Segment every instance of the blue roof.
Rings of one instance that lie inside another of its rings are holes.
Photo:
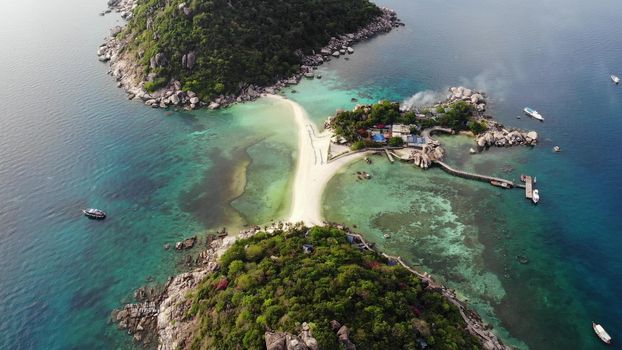
[[[384,142],[385,140],[385,139],[384,135],[380,134],[376,134],[372,136],[373,140],[373,141],[378,142]]]
[[[407,143],[420,144],[425,144],[425,139],[422,137],[415,135],[408,135],[407,138]]]

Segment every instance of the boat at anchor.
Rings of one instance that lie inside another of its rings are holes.
[[[616,84],[619,84],[620,83],[620,79],[619,77],[615,75],[612,75],[610,76],[612,81]]]
[[[104,211],[97,209],[93,208],[90,208],[86,209],[82,209],[83,214],[88,217],[88,218],[93,219],[101,220],[106,218],[106,214]]]
[[[595,322],[592,322],[593,330],[602,341],[607,344],[610,344],[612,339],[611,337],[600,324],[596,324]]]
[[[525,114],[526,114],[537,120],[544,121],[544,118],[535,110],[528,107],[525,107],[524,110]]]
[[[539,201],[540,200],[539,191],[538,189],[534,189],[532,193],[532,200],[534,204],[537,204]]]

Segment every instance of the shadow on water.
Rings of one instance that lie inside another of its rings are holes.
[[[243,220],[240,213],[230,205],[231,201],[238,197],[243,190],[246,168],[251,160],[243,146],[229,152],[234,161],[222,155],[223,151],[217,147],[208,151],[208,157],[214,165],[207,170],[201,181],[191,186],[189,190],[181,193],[178,200],[180,207],[186,212],[190,213],[206,227],[212,227],[218,223],[237,222]]]

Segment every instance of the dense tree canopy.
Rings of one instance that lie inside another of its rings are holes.
[[[341,136],[358,148],[375,146],[368,139],[366,130],[379,124],[386,125],[399,124],[410,125],[410,133],[415,133],[422,129],[438,126],[450,128],[456,131],[469,129],[476,134],[486,131],[488,127],[485,122],[479,122],[473,118],[473,110],[471,105],[464,101],[457,101],[445,106],[438,106],[433,113],[429,108],[422,109],[420,118],[411,110],[401,111],[399,103],[386,101],[381,101],[370,106],[359,106],[352,111],[339,112],[333,119],[331,125],[336,135]],[[399,141],[394,138],[392,146],[398,146]]]
[[[297,70],[301,61],[300,52],[309,53],[325,45],[331,36],[351,32],[365,25],[381,13],[379,8],[366,0],[140,0],[125,33],[121,34],[130,39],[130,52],[139,58],[147,73],[155,73],[164,78],[176,77],[180,79],[185,87],[208,97],[224,93],[237,93],[241,85],[254,83],[263,85],[273,83],[275,78],[289,76]],[[196,52],[196,65],[191,69],[182,66],[182,55],[192,51]],[[150,68],[149,61],[158,53],[162,53],[167,63],[156,68]]]
[[[457,309],[438,292],[426,289],[420,280],[401,266],[390,266],[386,260],[374,253],[362,251],[348,242],[344,233],[336,229],[315,227],[311,229],[299,229],[273,234],[260,233],[249,239],[239,241],[222,256],[220,271],[211,275],[199,286],[189,315],[200,319],[200,325],[193,341],[193,349],[263,349],[265,330],[286,331],[297,334],[302,322],[309,322],[321,349],[340,349],[337,338],[329,322],[334,319],[351,328],[351,340],[361,349],[418,349],[417,341],[424,340],[435,349],[479,349],[481,344],[464,330],[465,325]],[[311,253],[302,250],[305,244],[313,246]]]

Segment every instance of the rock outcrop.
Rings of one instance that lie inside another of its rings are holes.
[[[499,147],[507,147],[519,145],[524,145],[533,146],[537,144],[538,139],[538,135],[535,131],[525,132],[517,129],[509,130],[502,128],[498,124],[494,124],[489,130],[477,136],[476,141],[477,145],[481,148],[494,146]]]
[[[159,350],[185,349],[189,347],[191,338],[197,326],[195,318],[187,318],[187,313],[191,306],[191,302],[188,298],[189,293],[210,274],[219,269],[218,261],[221,255],[238,239],[247,238],[262,230],[258,225],[241,232],[236,236],[208,236],[206,247],[197,257],[195,263],[196,269],[170,278],[162,288],[152,288],[144,287],[137,290],[134,294],[136,302],[127,304],[121,308],[112,312],[111,318],[117,325],[121,329],[127,330],[128,334],[133,336],[134,340],[141,343],[152,345],[157,343]],[[272,226],[263,228],[263,231],[270,232],[279,229],[291,229],[291,224],[276,223]],[[310,332],[306,333],[301,332],[301,338],[307,339],[309,344],[312,344]],[[196,243],[197,237],[189,238]],[[308,348],[314,350],[313,346]]]
[[[176,243],[175,248],[177,250],[183,250],[192,248],[195,244],[197,240],[197,236],[193,236],[182,241]]]

